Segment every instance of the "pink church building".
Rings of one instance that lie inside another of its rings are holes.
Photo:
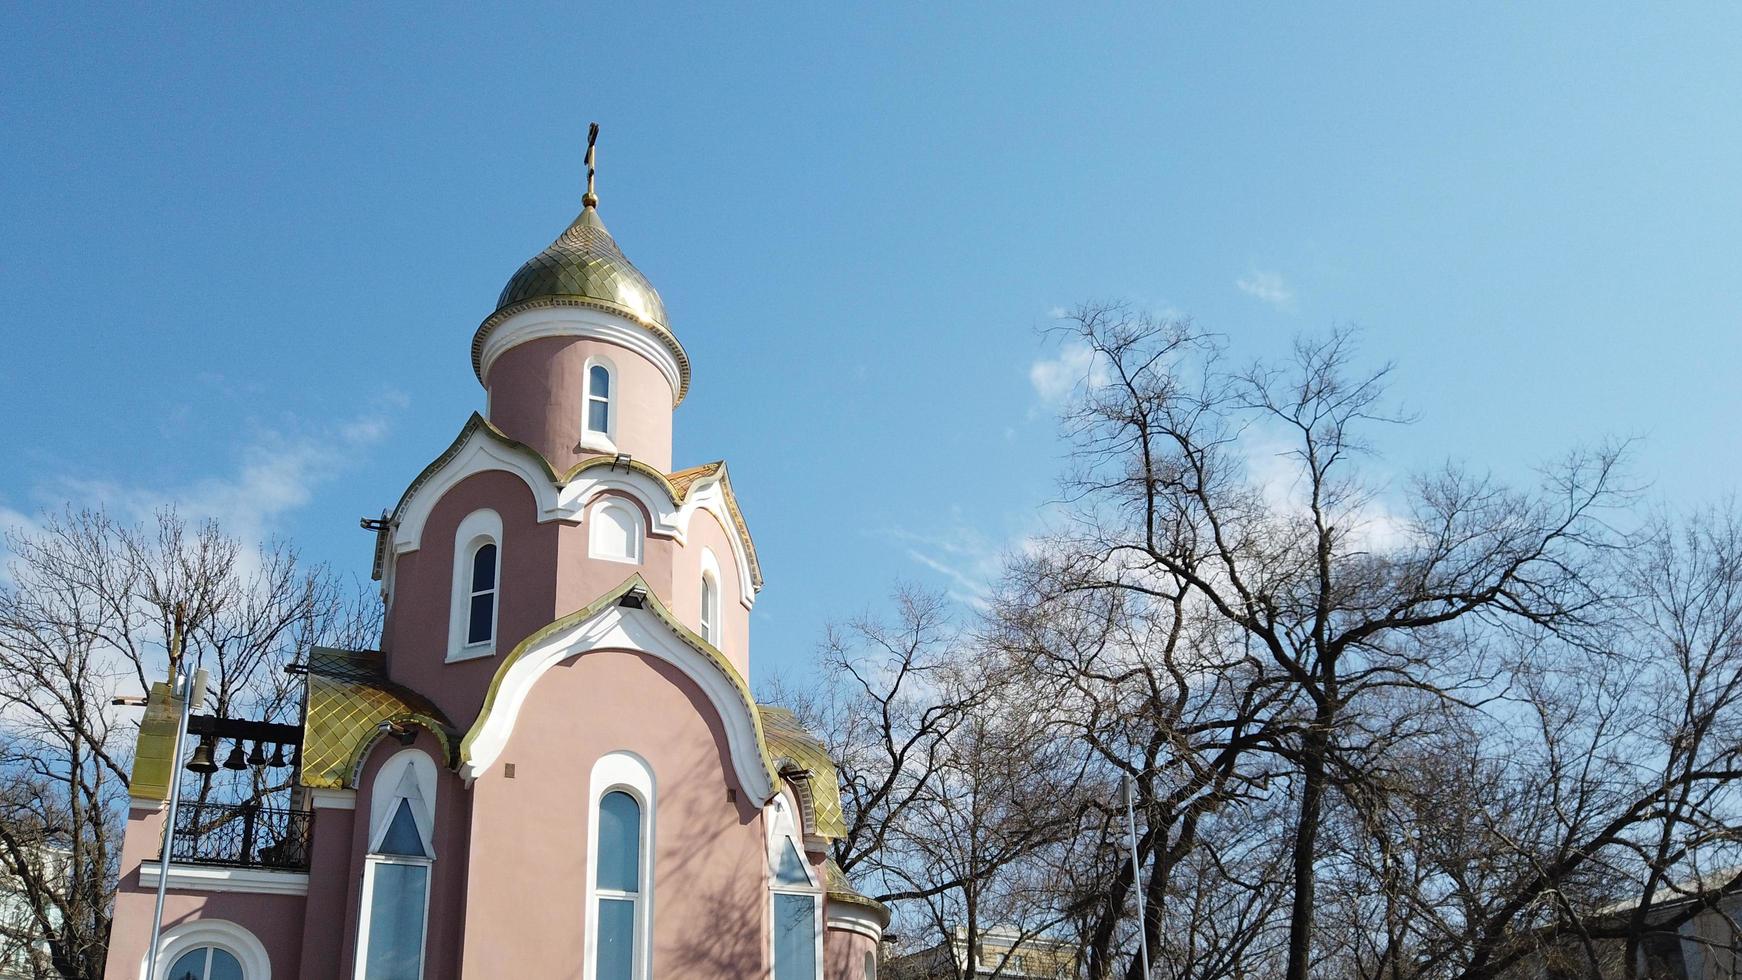
[[[375,572],[387,607],[380,651],[311,650],[300,724],[289,725],[195,715],[181,756],[173,750],[179,703],[160,683],[142,722],[106,972],[109,980],[145,978],[158,881],[168,878],[155,980],[415,980],[727,978],[870,980],[888,911],[853,890],[825,854],[843,830],[837,774],[822,746],[786,710],[757,704],[750,693],[750,613],[763,582],[754,546],[723,462],[673,468],[673,413],[689,389],[692,366],[652,285],[621,253],[598,212],[590,181],[579,217],[514,274],[472,338],[470,355],[487,407],[419,474],[376,528]],[[181,801],[167,862],[160,853],[169,785],[191,756],[197,765],[230,751],[230,767],[279,764],[293,787],[281,806]]]

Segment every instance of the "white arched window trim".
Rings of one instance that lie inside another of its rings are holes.
[[[616,444],[621,404],[621,376],[612,360],[602,355],[593,355],[586,360],[583,375],[580,449],[609,453],[619,452]],[[597,400],[605,405],[606,426],[604,432],[595,431],[590,424],[593,406]],[[603,367],[607,380],[607,392],[602,395],[594,391],[594,367]]]
[[[701,636],[717,649],[723,649],[723,602],[721,596],[721,575],[719,563],[711,550],[704,547],[701,554],[701,569],[699,589],[699,610],[698,614]]]
[[[797,804],[789,790],[782,790],[765,808],[765,818],[769,889],[769,962],[775,967],[774,980],[788,980],[799,975],[782,970],[778,957],[778,930],[782,898],[802,898],[811,901],[814,977],[807,976],[803,980],[821,980],[823,972],[824,890],[817,874],[804,850],[804,839],[800,829]],[[789,847],[796,853],[807,883],[801,884],[779,882],[777,870]]]
[[[374,890],[378,873],[383,865],[410,865],[425,868],[421,915],[420,962],[427,956],[428,912],[435,855],[433,831],[437,797],[436,764],[426,752],[416,748],[404,748],[390,757],[376,774],[370,796],[368,851],[366,855],[359,908],[357,949],[353,976],[359,980],[366,980]],[[408,801],[425,853],[424,857],[396,854],[390,855],[377,853],[403,800]]]
[[[496,651],[503,587],[502,574],[503,534],[501,517],[494,510],[480,509],[466,516],[456,528],[450,610],[450,633],[446,660],[450,662],[492,656]],[[481,643],[467,643],[472,594],[473,557],[484,544],[494,544],[496,548],[495,589],[489,640]]]
[[[235,957],[242,966],[245,980],[271,980],[270,958],[264,946],[249,930],[229,920],[210,918],[201,918],[165,929],[160,940],[157,965],[159,976],[152,980],[163,980],[178,958],[191,950],[209,946],[223,949]],[[147,956],[142,956],[138,975],[145,976]]]
[[[589,508],[587,520],[588,526],[589,558],[599,559],[639,565],[642,559],[646,534],[645,520],[639,507],[629,500],[614,496],[604,496]],[[619,532],[622,538],[620,543],[609,539]]]
[[[621,791],[635,798],[640,807],[641,827],[639,873],[640,888],[636,911],[633,978],[639,980],[651,978],[651,936],[655,901],[653,857],[656,843],[657,796],[654,775],[645,760],[630,751],[615,751],[600,757],[592,768],[589,782],[588,803],[586,883],[586,922],[584,956],[584,978],[591,980],[596,976],[598,947],[598,846],[600,827],[600,803],[608,793]]]

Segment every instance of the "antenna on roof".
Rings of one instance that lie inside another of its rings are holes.
[[[596,207],[598,201],[595,185],[595,148],[599,130],[598,124],[594,121],[589,127],[586,153],[584,159],[584,163],[586,170],[586,190],[582,198],[583,208]]]

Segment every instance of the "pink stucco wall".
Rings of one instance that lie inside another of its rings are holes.
[[[867,954],[875,957],[878,951],[876,941],[860,933],[843,929],[830,928],[826,930],[824,938],[824,975],[827,980],[868,980],[864,967]]]
[[[475,828],[469,857],[471,895],[466,909],[464,977],[577,977],[584,949],[589,779],[595,761],[613,751],[628,750],[644,758],[653,771],[656,793],[653,886],[654,925],[652,974],[659,977],[757,977],[766,970],[767,914],[764,853],[759,806],[740,789],[730,766],[724,730],[706,697],[675,668],[637,652],[591,651],[565,661],[542,676],[529,694],[507,746],[491,770],[480,775],[472,788]],[[515,765],[515,778],[504,777],[505,764]]]
[[[164,921],[165,931],[193,919],[225,919],[249,930],[262,944],[268,953],[274,978],[299,977],[305,898],[297,895],[267,895],[183,890],[171,887],[166,894]],[[156,890],[140,883],[139,868],[142,861],[155,861],[159,850],[165,810],[159,805],[131,806],[120,864],[121,873],[104,977],[108,980],[136,980],[143,974],[143,963],[148,951]]]
[[[561,524],[558,533],[560,559],[556,575],[555,619],[586,607],[630,576],[639,573],[663,601],[669,601],[674,552],[678,547],[672,539],[648,535],[644,536],[642,561],[638,564],[589,557],[589,537],[592,530],[584,523],[579,525]],[[624,501],[640,513],[644,530],[651,526],[652,519],[643,505],[627,495],[608,493],[588,503],[588,513],[603,496],[611,496]]]
[[[459,976],[466,904],[471,807],[469,793],[457,775],[446,767],[439,743],[428,732],[420,731],[410,748],[428,754],[437,764],[437,792],[434,834],[435,857],[432,869],[426,938],[424,980],[445,980]],[[369,842],[375,777],[386,762],[407,747],[392,739],[378,739],[367,753],[357,786],[355,815],[348,844],[350,868],[343,905],[347,912],[342,932],[331,935],[335,946],[340,947],[339,965],[347,974],[356,958],[362,878]]]
[[[344,959],[346,950],[342,940],[349,922],[355,918],[355,908],[350,904],[353,861],[353,832],[355,811],[323,806],[314,812],[310,853],[310,878],[301,948],[301,971],[305,977],[341,977],[349,974],[351,962]]]
[[[722,613],[721,650],[747,681],[750,677],[749,636],[749,610],[741,603],[749,584],[741,581],[729,533],[710,511],[698,511],[692,516],[684,546],[673,555],[674,575],[670,591],[663,596],[675,615],[690,628],[700,630],[700,591],[703,549],[711,550],[719,567],[722,588],[721,607]]]
[[[500,660],[519,641],[556,618],[559,523],[538,524],[536,504],[529,488],[516,476],[503,471],[488,471],[471,475],[452,488],[437,502],[424,528],[419,550],[399,556],[395,565],[393,599],[382,640],[390,678],[433,700],[457,726],[467,727],[476,714]],[[446,664],[456,528],[467,515],[481,508],[494,509],[503,521],[502,568],[496,656]]]
[[[629,349],[599,341],[549,336],[523,343],[498,356],[491,366],[488,378],[490,420],[508,435],[540,451],[560,474],[593,453],[575,451],[582,434],[585,365],[594,355],[607,357],[615,368],[618,391],[612,402],[617,415],[615,442],[619,450],[666,473],[671,469],[673,392],[663,373],[651,362]]]

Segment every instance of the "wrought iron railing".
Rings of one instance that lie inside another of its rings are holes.
[[[254,803],[238,804],[186,801],[179,804],[171,848],[171,863],[179,863],[301,871],[308,869],[313,811],[264,807]]]

